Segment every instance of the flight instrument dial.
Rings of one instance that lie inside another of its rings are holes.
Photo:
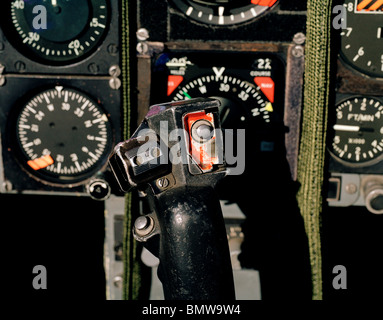
[[[31,0],[27,1],[23,0],[16,0],[2,4],[2,9],[3,19],[6,26],[5,30],[10,41],[23,53],[32,59],[37,61],[54,65],[67,64],[80,60],[89,55],[96,50],[106,34],[108,27],[110,11],[107,0]]]
[[[383,1],[379,0],[346,0],[344,3],[346,14],[346,28],[341,31],[341,57],[345,62],[355,69],[369,76],[374,77],[383,78]]]
[[[112,129],[107,115],[97,103],[85,94],[73,89],[56,86],[57,87],[40,92],[23,105],[16,118],[15,135],[18,156],[20,164],[35,177],[46,182],[61,185],[66,185],[78,183],[91,176],[105,164],[112,144]]]
[[[260,16],[276,5],[277,0],[173,0],[173,2],[178,9],[185,14],[185,16],[199,22],[212,25],[232,25],[252,20]]]
[[[358,97],[349,98],[343,101],[336,106],[336,120],[333,126],[333,140],[331,144],[331,152],[339,162],[343,163],[350,166],[361,166],[374,164],[383,159],[383,104],[382,100],[374,97],[370,97],[356,96]]]

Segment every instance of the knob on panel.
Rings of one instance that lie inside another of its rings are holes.
[[[367,208],[371,213],[378,214],[383,214],[383,183],[375,181],[370,181],[372,182],[367,183],[364,189],[365,199],[365,203]]]

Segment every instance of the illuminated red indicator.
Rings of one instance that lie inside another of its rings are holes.
[[[270,7],[274,5],[275,4],[277,0],[251,0],[251,3],[255,5],[266,6]]]
[[[27,163],[32,169],[37,171],[38,170],[43,169],[53,164],[54,162],[53,158],[49,155],[47,155],[40,158],[33,160],[28,161]]]
[[[167,95],[170,96],[173,92],[179,85],[183,80],[184,79],[183,76],[177,75],[169,75],[168,78],[168,86]]]
[[[255,77],[254,80],[255,84],[259,87],[266,97],[271,103],[275,103],[274,102],[275,84],[271,77]]]

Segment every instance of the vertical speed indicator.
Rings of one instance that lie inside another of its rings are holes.
[[[20,164],[37,179],[56,185],[76,184],[91,176],[104,165],[112,145],[112,132],[108,117],[99,105],[88,96],[78,91],[60,86],[44,91],[31,98],[20,110],[15,123],[15,139],[18,150],[16,150]]]
[[[359,96],[347,99],[339,103],[336,107],[336,121],[332,128],[333,139],[330,150],[335,158],[340,162],[350,166],[361,166],[374,164],[383,159],[383,104],[380,98]]]

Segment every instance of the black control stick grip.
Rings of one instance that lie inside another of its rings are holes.
[[[163,284],[165,299],[198,300],[210,300],[235,299],[233,279],[226,231],[219,201],[213,189],[209,187],[202,188],[190,187],[184,187],[162,194],[155,199],[155,208],[161,231],[159,254],[160,263],[158,273],[160,279]]]

